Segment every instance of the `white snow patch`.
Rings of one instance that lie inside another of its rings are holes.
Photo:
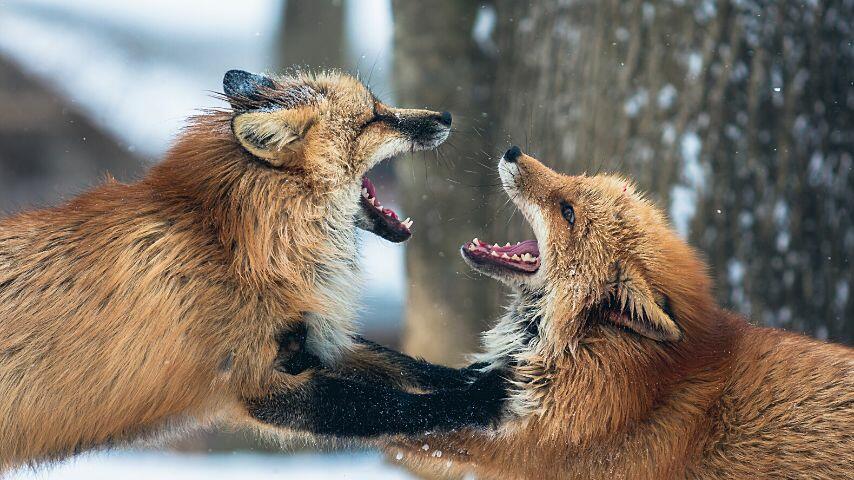
[[[393,103],[394,99],[390,94],[393,90],[391,83],[391,69],[393,48],[393,21],[390,0],[361,0],[345,2],[345,22],[348,53],[351,59],[356,59],[356,66],[362,79],[366,82],[370,81],[369,87],[385,101]]]
[[[696,52],[691,52],[688,56],[688,71],[687,73],[689,77],[694,78],[698,77],[702,70],[703,65],[703,61],[701,53]]]
[[[189,455],[164,452],[112,452],[78,456],[73,459],[33,470],[26,468],[13,471],[6,480],[152,480],[239,480],[279,480],[285,478],[308,480],[368,479],[377,480],[406,480],[415,478],[401,468],[386,463],[379,453],[294,454],[272,455],[245,453],[196,455]]]
[[[670,193],[670,215],[677,231],[683,238],[687,238],[690,233],[690,221],[696,214],[697,192],[683,185],[676,184],[672,186]]]
[[[625,101],[624,106],[624,111],[628,117],[635,117],[645,105],[646,106],[648,102],[648,94],[646,89],[641,88]]]
[[[669,108],[674,105],[678,94],[676,88],[671,84],[667,84],[659,90],[657,97],[657,103],[659,108],[663,110]]]
[[[702,147],[702,142],[699,136],[693,131],[689,131],[682,135],[680,147],[682,162],[681,183],[673,186],[670,192],[670,215],[677,230],[683,238],[687,238],[690,233],[690,224],[696,213],[698,200],[706,185],[706,173],[700,161],[700,154]]]
[[[493,54],[497,52],[497,47],[493,39],[493,34],[497,20],[497,14],[495,8],[491,5],[484,4],[478,10],[473,25],[471,34],[474,41],[482,51],[489,54]]]

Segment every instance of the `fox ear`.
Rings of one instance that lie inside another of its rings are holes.
[[[612,284],[610,298],[605,308],[606,320],[632,330],[639,334],[657,341],[678,341],[682,339],[683,334],[676,322],[669,306],[669,299],[664,295],[656,295],[637,270],[629,266],[618,264],[614,266],[616,281]]]
[[[285,166],[295,161],[299,155],[303,134],[311,123],[310,113],[301,109],[281,109],[272,111],[261,111],[249,112],[236,115],[232,121],[232,129],[239,142],[247,151],[271,165],[277,167]]]
[[[223,91],[235,110],[239,110],[241,107],[240,103],[255,100],[259,97],[262,89],[271,89],[275,87],[274,83],[270,78],[240,70],[228,70],[223,77]]]

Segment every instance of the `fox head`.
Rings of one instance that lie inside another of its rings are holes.
[[[359,199],[361,210],[357,217],[358,225],[392,241],[399,242],[409,238],[412,222],[408,219],[401,221],[395,212],[383,207],[376,198],[376,191],[364,174],[378,163],[400,153],[435,148],[449,137],[451,122],[451,113],[391,107],[382,103],[358,80],[342,73],[328,72],[315,75],[303,74],[290,77],[269,77],[231,69],[222,80],[225,96],[232,108],[231,129],[235,139],[253,159],[278,175],[320,196],[342,188],[361,192]]]
[[[669,227],[665,216],[624,178],[612,175],[572,176],[557,173],[513,146],[499,162],[498,168],[504,189],[531,225],[537,239],[503,246],[489,244],[477,239],[462,246],[462,255],[471,266],[518,289],[539,293],[545,314],[556,333],[550,337],[576,343],[594,323],[619,333],[660,342],[681,342],[702,308],[711,304],[710,287],[705,267],[690,247]]]
[[[410,236],[411,220],[399,220],[396,213],[382,206],[377,199],[374,187],[364,174],[381,161],[401,153],[434,148],[441,144],[450,134],[451,115],[427,110],[394,108],[381,102],[357,79],[341,73],[300,74],[289,77],[269,77],[231,69],[223,78],[224,96],[232,107],[230,127],[235,140],[256,163],[263,166],[265,175],[275,175],[301,187],[318,198],[341,189],[358,192],[361,208],[357,218],[358,225],[392,241],[404,241]]]
[[[279,77],[264,76],[233,69],[224,75],[222,97],[231,108],[207,110],[192,118],[164,160],[152,168],[145,181],[163,198],[177,198],[200,216],[199,226],[210,229],[223,249],[224,258],[239,276],[255,284],[286,279],[306,288],[318,280],[332,278],[329,272],[343,266],[355,266],[356,250],[355,226],[361,227],[391,241],[400,242],[410,238],[412,222],[379,203],[376,190],[366,175],[374,165],[399,153],[434,148],[449,137],[451,114],[417,109],[394,108],[379,101],[359,80],[338,72],[302,73]]]

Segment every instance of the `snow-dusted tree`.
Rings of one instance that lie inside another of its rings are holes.
[[[494,61],[479,48],[471,34],[479,9],[478,3],[443,0],[428,2],[393,1],[395,28],[395,91],[399,105],[420,105],[453,111],[454,132],[446,145],[441,148],[441,159],[431,152],[415,155],[397,165],[400,190],[405,193],[403,211],[416,220],[414,237],[407,245],[408,292],[406,302],[406,327],[403,348],[432,360],[459,363],[477,344],[478,334],[498,310],[500,299],[496,284],[472,276],[458,254],[459,245],[484,231],[493,210],[484,200],[484,190],[469,185],[467,179],[481,183],[490,170],[476,162],[488,159],[487,151],[495,155],[495,145],[488,132],[492,101],[491,90]],[[474,176],[456,175],[457,170],[478,172]]]
[[[433,99],[458,99],[461,85],[464,101],[452,106],[471,115],[497,111],[483,126],[489,139],[511,139],[551,166],[570,172],[620,171],[630,176],[669,212],[676,228],[707,255],[718,285],[722,303],[748,315],[752,320],[849,343],[854,341],[851,253],[854,249],[854,129],[851,122],[854,103],[854,0],[792,2],[756,1],[605,2],[592,0],[525,2],[500,0],[482,7],[480,17],[496,18],[494,29],[476,41],[478,52],[493,60],[479,89],[491,97],[472,107],[467,83],[470,53],[453,55],[452,48],[424,57],[434,43],[457,40],[471,49],[472,26],[438,18],[451,13],[433,8],[419,12],[395,3],[402,91],[429,92]],[[451,192],[435,199],[459,208],[477,208],[466,219],[466,228],[436,229],[428,245],[410,249],[410,267],[426,262],[447,264],[430,268],[463,268],[459,262],[436,258],[435,248],[448,252],[469,230],[490,223],[493,237],[505,238],[505,222],[489,222],[493,210],[474,205],[478,198],[470,189],[453,188],[439,175],[430,177],[429,189]],[[443,301],[442,293],[459,283],[458,276],[421,275],[413,268],[412,309]],[[483,309],[462,309],[457,314],[479,326]],[[481,169],[460,157],[458,169]],[[495,155],[495,145],[477,146],[465,153],[481,148]],[[514,237],[527,231],[513,224]],[[432,75],[445,75],[449,80],[437,82]],[[455,143],[468,144],[469,138],[460,136]],[[429,223],[430,230],[448,217]]]
[[[572,172],[614,170],[630,175],[668,210],[676,227],[707,255],[718,284],[721,301],[760,323],[803,331],[849,343],[853,341],[850,253],[854,251],[854,191],[852,109],[854,105],[854,3],[850,0],[814,2],[749,1],[745,2],[539,2],[529,5],[503,0],[497,4],[499,22],[496,34],[501,52],[497,95],[508,100],[503,128],[515,138],[532,137],[531,148],[548,163]]]

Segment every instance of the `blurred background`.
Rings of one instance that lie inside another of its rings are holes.
[[[614,171],[630,176],[668,213],[676,229],[708,258],[720,302],[757,323],[794,330],[832,341],[854,344],[851,255],[854,249],[854,0],[758,1],[550,0],[546,1],[260,0],[225,2],[146,0],[0,0],[0,213],[62,202],[110,173],[123,181],[138,178],[169,146],[187,117],[202,107],[221,106],[210,94],[220,90],[222,74],[231,67],[276,74],[291,66],[334,67],[359,74],[384,101],[404,106],[423,106],[454,113],[455,132],[439,153],[423,153],[384,164],[372,177],[383,192],[383,202],[416,220],[413,239],[404,248],[367,235],[362,239],[367,283],[361,329],[370,337],[438,362],[458,364],[477,346],[477,335],[498,315],[505,293],[493,282],[470,273],[457,254],[458,245],[474,236],[491,241],[520,240],[532,235],[495,184],[494,161],[512,143],[553,167],[571,173]],[[213,432],[170,444],[168,450],[89,455],[36,473],[21,470],[12,478],[90,478],[151,478],[412,478],[374,452],[318,453],[300,445],[290,455],[260,444],[248,434]]]

